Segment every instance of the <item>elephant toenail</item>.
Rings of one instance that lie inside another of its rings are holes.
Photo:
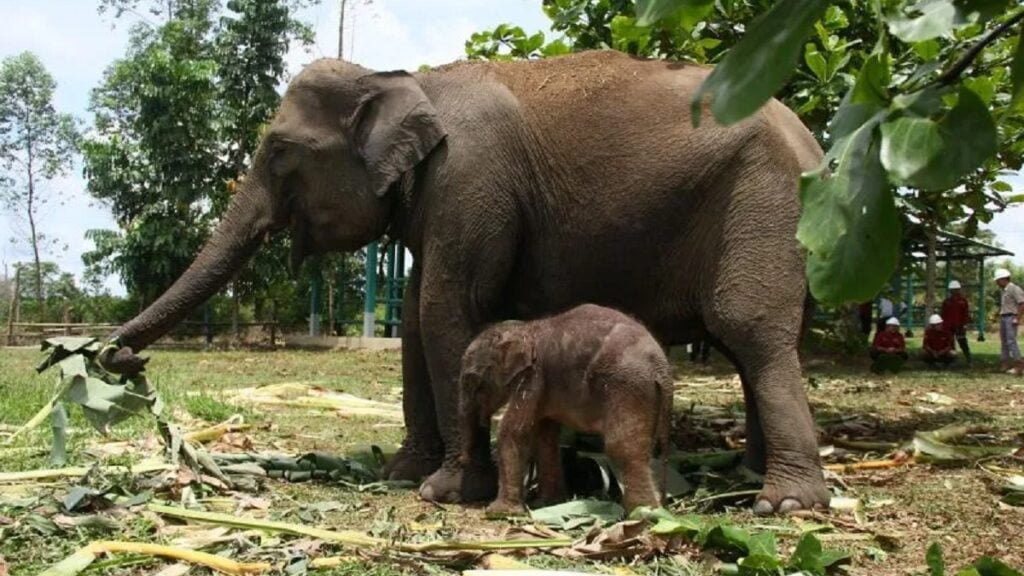
[[[768,500],[762,499],[756,502],[753,507],[753,511],[755,515],[763,516],[772,514],[774,510],[773,506]]]
[[[434,490],[432,486],[428,485],[423,485],[420,490],[420,494],[421,498],[427,501],[436,501],[434,497]]]
[[[785,514],[786,513],[802,509],[803,507],[800,501],[792,498],[785,498],[781,503],[779,507],[779,513]]]

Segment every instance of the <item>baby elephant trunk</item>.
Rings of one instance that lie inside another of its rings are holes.
[[[661,496],[663,501],[668,497],[667,475],[668,476],[669,457],[671,450],[671,428],[673,400],[673,381],[670,368],[666,365],[666,369],[659,375],[657,385],[658,389],[657,400],[657,417],[655,425],[655,457],[659,459]]]

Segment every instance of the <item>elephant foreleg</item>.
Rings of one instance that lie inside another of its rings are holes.
[[[462,462],[462,440],[459,420],[459,389],[457,385],[461,357],[475,333],[469,320],[458,311],[461,307],[438,304],[424,306],[421,312],[426,346],[426,355],[432,379],[437,420],[445,451],[442,466],[421,484],[420,494],[425,500],[442,502],[477,501],[493,498],[497,488],[497,475],[489,455],[490,436],[488,427],[476,427],[475,436],[467,445],[477,446],[466,463]]]

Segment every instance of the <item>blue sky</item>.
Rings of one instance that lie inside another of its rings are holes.
[[[541,11],[541,0],[371,0],[351,0],[345,56],[369,68],[379,70],[414,69],[423,64],[437,65],[463,57],[463,44],[472,32],[493,27],[502,22],[516,23],[528,31],[547,29],[548,21]],[[105,66],[123,54],[127,44],[127,22],[118,22],[116,26],[109,16],[98,16],[94,0],[0,0],[0,58],[29,49],[37,54],[57,81],[56,106],[92,124],[87,108],[90,90],[99,83]],[[40,229],[67,247],[66,251],[54,251],[46,256],[65,269],[79,275],[83,268],[79,255],[92,247],[83,237],[85,229],[115,227],[106,209],[88,197],[78,165],[70,175],[49,184],[52,190],[61,192],[62,202],[43,213]],[[318,6],[305,10],[301,16],[315,27],[317,44],[308,51],[294,49],[288,54],[289,70],[294,74],[314,58],[337,55],[338,1],[326,0]],[[1017,261],[1024,264],[1024,206],[996,216],[991,227],[1004,245],[1018,254]],[[25,227],[22,221],[5,213],[0,216],[0,265],[28,259],[31,254],[28,246],[7,241]],[[1024,178],[1017,176],[1011,179],[1018,193],[1024,193]],[[122,291],[117,280],[112,278],[107,285],[117,292]]]

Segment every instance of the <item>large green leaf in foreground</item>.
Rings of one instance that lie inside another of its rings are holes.
[[[742,40],[732,49],[704,82],[692,101],[692,118],[695,125],[699,123],[701,110],[705,98],[709,99],[714,117],[723,124],[735,123],[754,113],[780,90],[791,75],[802,51],[804,40],[813,29],[814,25],[830,6],[828,0],[783,0],[752,24]]]
[[[882,163],[895,182],[918,189],[942,191],[956,187],[964,176],[980,166],[984,161],[997,152],[997,130],[987,106],[975,92],[963,87],[956,105],[939,121],[907,113],[885,123],[881,127],[882,138],[881,155]]]
[[[836,152],[837,168],[833,174],[825,175],[821,172],[806,174],[800,183],[803,208],[797,237],[807,249],[807,274],[812,295],[820,301],[835,304],[850,301],[866,301],[874,296],[875,287],[882,285],[891,275],[899,260],[900,219],[879,158],[879,141],[877,129],[882,117],[877,115],[844,140],[842,148]]]

